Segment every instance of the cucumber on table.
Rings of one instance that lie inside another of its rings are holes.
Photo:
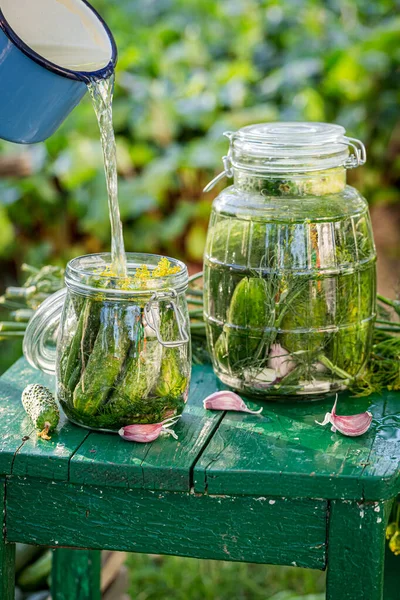
[[[48,434],[55,430],[59,421],[59,410],[53,395],[49,389],[39,384],[31,384],[26,387],[22,394],[22,402],[25,410],[30,417],[36,427],[39,429],[38,436],[49,441],[50,438]]]

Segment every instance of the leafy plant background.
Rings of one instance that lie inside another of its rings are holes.
[[[247,0],[113,0],[92,0],[114,31],[120,53],[114,108],[120,175],[120,202],[127,250],[160,251],[200,264],[205,238],[212,194],[202,195],[202,188],[219,168],[227,144],[221,133],[254,122],[280,120],[320,120],[340,123],[367,145],[369,156],[367,167],[350,173],[350,178],[372,203],[399,203],[400,145],[399,103],[400,17],[396,15],[396,3],[389,0],[288,0],[284,2]],[[22,148],[2,141],[1,156],[23,154],[31,172],[28,177],[0,179],[0,258],[6,279],[16,277],[20,263],[64,262],[74,255],[109,248],[110,240],[106,193],[97,125],[87,97],[51,139],[40,145]]]
[[[349,135],[362,139],[368,148],[368,163],[364,168],[349,172],[349,181],[358,187],[371,203],[378,246],[383,248],[389,262],[380,267],[382,281],[398,274],[400,208],[400,127],[399,110],[400,20],[396,1],[389,0],[123,0],[91,0],[113,29],[120,52],[114,106],[120,181],[119,197],[127,250],[164,253],[186,259],[193,269],[200,267],[212,199],[217,191],[203,195],[203,187],[220,169],[227,144],[221,133],[255,122],[283,120],[333,121],[346,127]],[[106,193],[98,131],[92,108],[87,97],[47,143],[25,148],[0,141],[0,249],[1,287],[17,283],[23,261],[39,266],[45,263],[64,264],[74,256],[110,248],[110,236]],[[184,597],[185,587],[199,589],[206,598],[269,598],[285,585],[300,594],[323,591],[321,576],[296,574],[295,583],[285,571],[269,570],[266,583],[263,567],[234,566],[235,576],[224,577],[231,567],[181,559],[164,559],[162,571],[149,557],[136,557],[132,566],[131,591],[143,598],[165,598],[166,580],[171,579],[170,597]],[[0,344],[0,373],[21,353],[20,344]],[[227,584],[235,580],[234,591]]]

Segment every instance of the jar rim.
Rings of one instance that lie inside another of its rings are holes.
[[[184,292],[188,285],[188,272],[187,267],[181,260],[156,254],[138,253],[132,253],[126,252],[128,277],[132,277],[137,269],[146,265],[151,273],[155,269],[162,258],[167,258],[172,267],[178,267],[178,272],[149,279],[144,287],[133,289],[126,289],[119,287],[112,287],[120,278],[105,270],[111,265],[111,253],[101,253],[85,255],[72,259],[67,266],[65,276],[65,282],[67,287],[81,294],[96,294],[100,293],[113,298],[117,297],[148,296],[158,292],[165,292],[173,290],[179,293]],[[102,280],[109,285],[101,286]],[[93,278],[96,278],[96,285],[93,285]]]

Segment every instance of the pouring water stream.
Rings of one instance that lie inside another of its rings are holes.
[[[115,77],[114,73],[110,78],[98,80],[94,79],[88,83],[88,88],[97,118],[100,130],[102,148],[103,152],[111,226],[111,241],[112,269],[118,277],[127,277],[127,268],[122,226],[118,201],[118,182],[116,148],[115,135],[113,127],[112,112],[112,105]]]

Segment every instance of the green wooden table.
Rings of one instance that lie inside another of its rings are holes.
[[[14,588],[14,542],[22,542],[55,547],[52,583],[53,600],[99,599],[100,549],[106,549],[285,565],[328,570],[327,599],[338,600],[400,600],[400,584],[395,578],[400,561],[390,556],[391,569],[386,569],[384,597],[385,529],[392,503],[400,492],[399,462],[400,458],[400,393],[391,393],[370,399],[352,399],[343,393],[338,404],[342,414],[370,409],[375,417],[370,432],[359,438],[346,438],[314,424],[332,407],[332,401],[291,405],[265,404],[262,415],[204,411],[201,401],[219,387],[211,368],[194,367],[189,403],[176,429],[179,441],[168,436],[146,445],[129,443],[114,435],[93,433],[64,421],[48,443],[38,438],[19,400],[25,384],[36,382],[54,386],[52,379],[31,369],[22,358],[0,380],[0,470],[3,513],[3,537],[0,547],[0,600],[12,600]]]

